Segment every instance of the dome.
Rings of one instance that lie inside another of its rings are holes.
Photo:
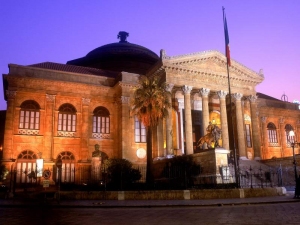
[[[120,41],[116,43],[107,44],[97,48],[89,52],[85,57],[73,60],[67,62],[67,64],[80,66],[89,67],[120,72],[124,71],[134,73],[141,74],[145,74],[159,59],[158,55],[153,52],[145,47],[127,42],[126,38],[130,35],[126,32],[120,31],[118,37]]]

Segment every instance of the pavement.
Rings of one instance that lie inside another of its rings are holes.
[[[66,200],[48,199],[38,200],[17,198],[5,199],[0,199],[0,208],[7,207],[38,207],[42,206],[72,208],[137,208],[169,207],[196,207],[194,206],[200,207],[217,206],[215,207],[226,206],[244,205],[265,204],[274,204],[283,203],[300,202],[300,199],[294,199],[294,192],[288,191],[286,195],[280,196],[265,197],[245,198],[217,199],[183,200]]]

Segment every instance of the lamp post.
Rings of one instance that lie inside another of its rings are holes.
[[[60,158],[59,159],[58,158],[56,162],[56,166],[58,169],[58,203],[60,203],[60,191],[61,177],[62,161]]]
[[[290,143],[292,148],[293,154],[293,162],[294,168],[295,182],[296,186],[295,184],[295,193],[294,197],[296,197],[297,180],[298,179],[297,168],[297,164],[295,156],[295,150],[294,152],[295,145],[296,145],[300,144],[296,142],[298,141],[295,141],[295,134],[293,130],[292,130],[289,132],[289,136],[293,138],[290,138],[293,140]]]

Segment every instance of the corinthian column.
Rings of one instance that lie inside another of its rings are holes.
[[[217,93],[219,97],[220,101],[221,124],[222,134],[222,147],[228,150],[229,150],[229,142],[228,125],[227,119],[226,102],[226,97],[227,93],[228,92],[220,90],[222,91],[218,91]]]
[[[169,98],[169,102],[171,103],[171,107],[168,110],[168,117],[166,119],[166,148],[167,154],[173,155],[173,142],[172,133],[173,135],[172,126],[172,96],[170,93]],[[168,84],[168,86],[167,91],[171,92],[173,88],[174,85],[172,84]]]
[[[259,123],[257,115],[257,102],[256,104],[257,97],[252,95],[247,98],[250,100],[251,115],[252,131],[253,146],[254,152],[254,159],[259,160],[261,159],[261,143],[259,127]]]
[[[10,159],[14,158],[17,156],[13,155],[13,133],[14,113],[14,105],[16,93],[16,91],[11,91],[7,90],[5,94],[6,94],[7,100],[7,107],[5,125],[4,139],[3,154],[3,161],[10,161]]]
[[[247,154],[246,153],[245,141],[244,128],[244,119],[243,117],[241,99],[243,95],[240,93],[236,93],[232,95],[235,99],[236,105],[236,110],[237,134],[238,142],[239,158],[241,159],[245,159]]]
[[[185,131],[186,149],[186,154],[193,154],[193,146],[192,129],[192,125],[191,110],[190,93],[192,89],[192,87],[186,85],[182,87],[182,89],[184,93],[184,99],[185,117]]]
[[[203,123],[203,135],[207,134],[206,133],[206,128],[208,127],[209,123],[209,112],[208,97],[210,90],[210,89],[205,88],[201,88],[200,91],[200,93],[202,97],[202,107]]]

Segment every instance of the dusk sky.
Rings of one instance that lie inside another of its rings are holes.
[[[160,49],[164,49],[169,56],[181,55],[208,50],[217,50],[225,54],[222,6],[226,8],[227,21],[230,41],[231,57],[235,60],[256,72],[263,68],[265,80],[257,87],[257,91],[279,99],[285,92],[289,101],[300,100],[300,0],[294,0],[250,0],[246,1],[232,0],[189,0],[185,1],[169,0],[153,0],[149,1],[135,0],[122,1],[118,0],[95,0],[83,1],[75,0],[69,1],[55,0],[41,1],[27,0],[16,0],[6,1],[2,0],[0,8],[0,74],[8,74],[8,64],[28,65],[43,62],[65,63],[70,60],[85,56],[88,52],[100,46],[118,41],[117,37],[118,31],[125,31],[129,33],[128,41],[148,48],[159,55]],[[6,109],[1,78],[0,85],[0,110]]]

